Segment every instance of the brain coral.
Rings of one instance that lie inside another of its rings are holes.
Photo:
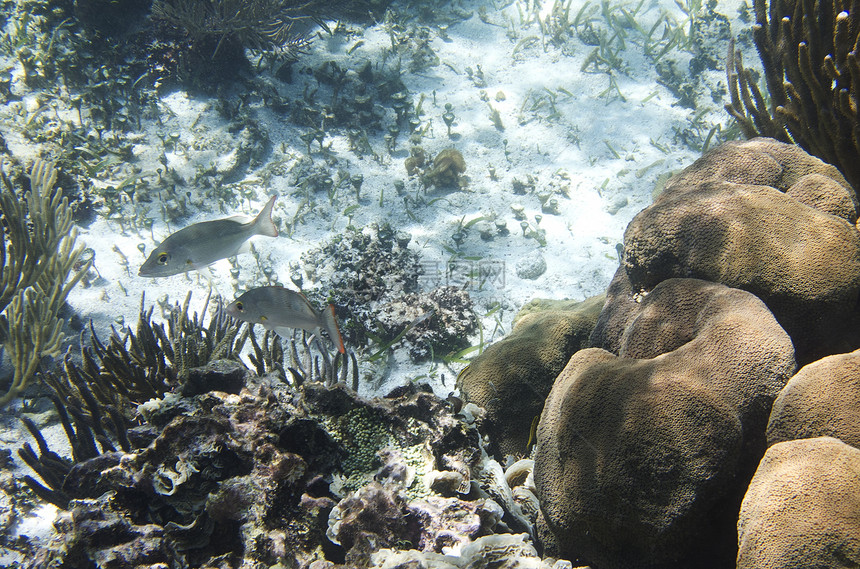
[[[577,352],[557,378],[548,397],[538,428],[534,475],[543,515],[562,557],[578,558],[603,569],[671,566],[678,559],[702,567],[734,560],[736,515],[743,490],[764,450],[764,432],[771,402],[796,368],[791,341],[761,301],[747,292],[695,279],[669,279],[656,286],[631,312],[619,341],[619,356],[595,347]]]
[[[766,138],[757,138],[746,141],[731,141],[714,148],[666,183],[665,191],[670,192],[682,191],[699,183],[713,181],[725,181],[730,183],[769,186],[784,192],[795,186],[802,187],[804,179],[810,176],[826,178],[827,191],[831,193],[826,202],[841,204],[840,208],[851,214],[856,222],[858,201],[850,185],[835,167],[808,154],[797,146]]]
[[[768,445],[789,440],[827,436],[835,437],[860,449],[860,350],[849,353],[830,356],[807,365],[796,374],[781,391],[774,403],[767,430]]]
[[[545,399],[557,374],[561,371],[572,354],[586,345],[605,298],[601,295],[586,300],[567,310],[551,310],[530,312],[518,319],[511,333],[500,341],[490,346],[461,372],[458,378],[458,386],[467,400],[485,408],[487,412],[487,427],[492,436],[491,450],[501,456],[510,454],[519,456],[526,455],[532,421],[540,414]]]
[[[739,550],[737,561],[737,569],[757,569],[854,568],[860,566],[860,450],[831,437],[781,442],[769,448],[756,473],[743,500],[738,525]]]
[[[760,296],[792,338],[800,360],[807,361],[857,345],[857,334],[853,332],[860,284],[860,234],[854,224],[857,219],[857,197],[836,169],[810,156],[797,147],[766,139],[756,139],[745,142],[727,143],[711,151],[671,180],[655,202],[632,219],[625,233],[624,266],[633,292],[650,290],[660,281],[674,277],[699,278],[746,290]]]
[[[599,315],[589,341],[589,347],[599,347],[614,353],[618,352],[621,336],[629,321],[639,309],[638,297],[634,297],[630,282],[626,271],[622,264],[617,270],[606,292],[606,298],[604,307]]]

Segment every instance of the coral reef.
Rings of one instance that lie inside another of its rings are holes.
[[[808,155],[799,148],[766,138],[728,143],[709,152],[671,180],[652,205],[637,214],[625,230],[623,272],[629,278],[633,293],[646,292],[663,279],[674,277],[695,277],[753,292],[763,300],[794,341],[799,363],[806,363],[824,355],[856,348],[856,299],[860,290],[860,237],[854,225],[857,218],[857,197],[835,168]],[[611,342],[606,348],[614,352]]]
[[[549,567],[532,545],[539,509],[530,461],[504,460],[503,454],[528,455],[532,428],[552,381],[594,326],[599,299],[592,299],[582,318],[556,312],[521,317],[512,337],[491,357],[476,360],[463,375],[464,385],[480,378],[474,398],[489,409],[485,416],[473,403],[443,402],[414,386],[379,401],[363,401],[344,386],[351,361],[313,352],[305,337],[283,340],[222,319],[188,315],[188,298],[183,306],[161,302],[166,322],[160,327],[142,306],[139,327],[82,339],[81,354],[66,352],[63,371],[44,375],[72,449],[70,460],[50,450],[35,421],[27,426],[36,442],[20,453],[44,480],[25,487],[71,512],[57,520],[62,535],[35,565],[71,566],[332,567],[389,564],[515,567]],[[216,20],[227,20],[236,2],[160,0],[155,29],[144,16],[109,41],[112,50],[82,50],[79,59],[62,52],[84,44],[61,41],[66,34],[96,42],[113,14],[84,34],[69,14],[70,1],[41,9],[33,21],[53,21],[38,37],[56,37],[61,48],[22,56],[31,85],[63,76],[64,85],[54,97],[18,107],[33,136],[77,166],[78,179],[96,175],[103,213],[124,237],[156,240],[158,215],[173,223],[201,209],[255,199],[259,188],[297,187],[278,214],[297,213],[278,222],[298,245],[345,226],[344,236],[307,255],[289,276],[300,289],[303,273],[316,303],[333,300],[358,351],[373,342],[381,359],[401,339],[415,358],[461,349],[476,320],[469,293],[453,286],[421,291],[421,258],[407,236],[381,226],[358,230],[375,211],[408,203],[406,194],[391,198],[387,177],[376,175],[404,157],[397,138],[445,137],[443,121],[451,139],[469,135],[468,114],[441,98],[413,96],[399,79],[401,65],[418,71],[441,63],[433,50],[447,41],[446,26],[407,27],[393,9],[379,26],[366,32],[339,21],[340,32],[323,37],[333,59],[306,65],[282,63],[272,38],[303,31],[255,10],[266,2],[246,2],[231,23],[250,16],[257,27],[230,32]],[[641,6],[620,18],[618,2],[608,2],[591,64],[609,79],[608,102],[623,96],[611,58],[623,36],[653,63],[679,40],[663,13],[649,35],[630,27]],[[478,158],[500,157],[486,169],[493,181],[506,188],[522,160],[509,110],[521,94],[509,89],[508,103],[489,107],[508,128],[503,159],[495,130]],[[546,247],[547,230],[538,227],[541,217],[560,215],[565,209],[537,172],[529,179],[523,233]],[[217,103],[181,95],[154,98],[174,73],[204,76],[217,68]],[[540,25],[543,50],[557,49],[559,36],[594,31],[596,3],[583,6],[583,17],[560,32],[562,1]],[[426,167],[425,188],[460,188],[464,182],[462,157],[449,148]],[[809,179],[792,192],[849,221],[852,200],[819,190],[824,185]],[[522,120],[560,121],[554,102],[571,96],[561,87],[523,100]],[[476,219],[458,224],[488,239],[506,234],[505,219],[483,210]],[[421,214],[445,215],[468,201],[460,192],[423,203]],[[700,38],[708,28],[725,31],[711,4],[706,19],[689,15],[689,30]],[[477,88],[495,87],[503,78],[479,67],[462,69]],[[365,132],[386,127],[387,156],[377,156]],[[79,19],[97,19],[99,0],[77,0]],[[456,2],[457,18],[475,25],[500,15],[482,10],[476,19]],[[709,45],[696,43],[698,68],[715,64]],[[471,241],[453,237],[455,259],[472,255]],[[179,27],[163,9],[168,5],[197,20]],[[605,144],[620,162],[644,152],[640,145],[617,151]],[[441,19],[439,7],[409,1],[406,5]],[[255,279],[279,277],[258,257]],[[237,361],[242,346],[250,349],[253,374]],[[511,41],[534,44],[511,21]],[[392,45],[375,60],[380,35]],[[538,3],[527,3],[526,19],[538,17]],[[486,435],[492,443],[495,460],[483,453]],[[369,195],[379,195],[379,207],[365,208]],[[139,2],[120,0],[106,6],[141,6]],[[543,228],[564,222],[562,217],[550,217]],[[504,402],[492,394],[505,383]],[[455,74],[464,63],[445,61]],[[204,132],[229,121],[215,136]],[[354,163],[343,156],[349,151],[362,158]],[[175,119],[196,113],[193,124]],[[614,200],[612,214],[628,201]],[[535,386],[508,387],[526,379]],[[574,127],[568,142],[579,145]],[[541,137],[540,154],[550,157]],[[267,7],[300,5],[270,2]],[[374,60],[363,59],[373,46]]]
[[[63,336],[64,319],[60,318],[60,312],[70,291],[89,270],[89,262],[78,270],[74,268],[84,248],[75,244],[78,231],[72,227],[72,212],[61,190],[55,189],[56,171],[50,164],[38,160],[30,171],[30,189],[24,194],[25,206],[17,195],[5,173],[1,173],[3,186],[0,190],[0,205],[6,230],[0,233],[0,340],[13,363],[13,375],[0,401],[0,407],[15,398],[29,384],[43,357],[59,355]]]
[[[595,347],[576,352],[553,384],[538,426],[534,478],[543,516],[562,556],[582,559],[601,567],[661,567],[684,562],[695,566],[723,567],[734,558],[736,516],[740,499],[765,448],[764,432],[772,400],[795,370],[793,344],[761,301],[747,292],[695,279],[669,279],[660,283],[637,304],[622,332],[617,355]],[[615,309],[609,302],[603,311]]]
[[[828,356],[805,366],[793,376],[774,401],[767,430],[767,440],[769,445],[790,440],[830,436],[839,439],[844,443],[860,448],[860,415],[857,411],[860,398],[860,350],[849,353]]]
[[[48,483],[48,489],[30,476],[23,479],[44,500],[65,508],[72,497],[59,486],[77,463],[120,449],[129,453],[137,442],[148,444],[153,437],[143,433],[135,433],[137,405],[151,399],[162,399],[173,390],[188,394],[215,389],[236,393],[243,383],[246,370],[242,367],[238,370],[219,358],[233,358],[232,364],[236,367],[244,339],[235,342],[239,329],[237,322],[224,316],[220,310],[205,326],[201,315],[187,313],[191,297],[189,292],[183,305],[168,306],[167,323],[153,323],[152,308],[145,311],[142,300],[136,334],[127,329],[122,336],[114,329],[106,345],[102,343],[90,325],[90,348],[85,345],[82,334],[80,355],[76,359],[69,348],[64,357],[62,371],[46,371],[41,378],[50,389],[49,394],[71,445],[72,461],[66,460],[49,451],[37,427],[25,418],[25,425],[38,443],[39,455],[26,443],[19,453],[23,460]],[[201,312],[206,313],[209,302],[208,296]],[[203,368],[193,367],[216,363],[220,365]]]
[[[741,569],[784,569],[802,567],[848,568],[860,565],[860,522],[857,515],[860,505],[860,450],[831,437],[821,437],[779,443],[768,449],[744,498],[738,523],[739,550],[736,568]]]
[[[531,308],[524,308],[528,313],[516,319],[516,325],[508,336],[490,346],[481,354],[472,359],[469,365],[459,374],[457,384],[466,399],[485,408],[487,412],[484,428],[491,434],[490,447],[493,454],[501,457],[506,455],[523,456],[528,455],[532,423],[540,414],[555,378],[576,351],[586,347],[604,300],[601,295],[567,306],[535,311]]]
[[[851,466],[853,448],[834,439],[796,437],[838,436],[856,442],[856,354],[829,355],[858,347],[855,331],[858,274],[857,196],[837,170],[795,147],[766,138],[720,146],[671,179],[652,205],[638,214],[626,229],[623,257],[589,341],[594,348],[577,351],[556,379],[538,423],[534,478],[541,507],[536,530],[547,551],[606,567],[731,566],[740,530],[739,567],[781,567],[805,565],[851,566],[857,530],[849,515],[856,475]],[[846,495],[847,509],[830,501],[833,495]],[[823,357],[795,374],[795,358],[804,363]]]
[[[766,136],[786,142],[795,142],[811,154],[838,167],[855,189],[860,186],[860,144],[854,134],[859,123],[855,102],[860,78],[860,63],[855,47],[860,35],[859,16],[854,7],[845,2],[824,0],[819,2],[753,0],[756,22],[752,33],[764,68],[769,100],[762,95],[751,72],[744,68],[740,53],[730,48],[726,65],[731,101],[725,108],[735,118],[747,137]]]
[[[834,356],[811,365],[784,388],[771,416],[771,404],[794,371],[795,358],[804,363],[858,345],[854,328],[858,279],[857,196],[837,170],[793,146],[764,138],[719,146],[671,179],[652,205],[638,214],[626,229],[622,262],[607,292],[607,299],[589,342],[605,350],[586,349],[575,354],[553,386],[538,428],[535,480],[542,507],[537,529],[549,550],[604,566],[675,567],[684,563],[730,565],[736,541],[735,528],[740,499],[769,440],[842,433],[850,439],[854,430],[850,402],[851,356]],[[767,540],[767,512],[761,509],[741,553],[757,566],[758,539]],[[776,541],[770,560],[778,559],[777,548],[794,547],[789,539]],[[618,496],[619,503],[607,505],[610,496]],[[714,551],[706,563],[700,553]],[[607,514],[623,510],[622,518]]]
[[[363,230],[349,226],[345,233],[319,248],[302,254],[302,265],[309,279],[320,287],[306,291],[313,300],[319,289],[329,291],[326,301],[335,305],[345,343],[355,346],[365,344],[369,338],[376,338],[385,349],[390,348],[394,341],[406,340],[410,347],[410,355],[416,360],[423,360],[433,353],[442,354],[464,347],[477,323],[477,318],[467,291],[448,286],[437,287],[425,293],[419,286],[424,267],[418,254],[407,247],[412,236],[395,230],[387,224],[374,225]]]
[[[239,394],[251,372],[240,361],[239,354],[247,340],[253,346],[249,358],[259,374],[272,373],[286,381],[288,369],[295,384],[307,381],[347,382],[349,360],[338,358],[333,363],[323,351],[322,360],[312,352],[305,338],[301,357],[293,339],[290,344],[288,364],[280,338],[275,335],[263,336],[262,348],[250,326],[240,333],[241,323],[226,316],[218,299],[208,324],[203,322],[211,300],[206,298],[200,314],[189,314],[190,292],[182,305],[164,306],[166,323],[155,323],[152,319],[153,307],[145,311],[142,300],[136,334],[127,329],[121,336],[115,329],[105,346],[90,325],[90,347],[85,346],[82,337],[80,357],[75,358],[69,349],[64,357],[62,372],[45,372],[42,377],[71,445],[73,461],[68,461],[51,452],[35,424],[24,417],[25,425],[39,445],[38,455],[27,443],[19,452],[23,460],[49,484],[47,488],[30,476],[24,477],[26,484],[43,499],[65,509],[73,495],[60,487],[77,463],[116,451],[118,447],[127,453],[140,444],[147,446],[155,436],[148,430],[134,427],[141,415],[152,424],[166,424],[153,401],[167,399],[181,406],[179,395],[190,396],[216,391]],[[353,386],[358,385],[357,362],[351,353]]]
[[[509,477],[481,451],[481,437],[474,426],[453,415],[447,402],[411,385],[384,398],[364,401],[342,385],[329,386],[316,382],[293,385],[282,382],[275,373],[262,376],[247,374],[242,389],[233,394],[221,390],[217,382],[226,370],[211,365],[190,370],[189,377],[200,376],[193,385],[210,387],[185,396],[172,393],[139,405],[123,451],[108,450],[68,462],[51,452],[35,430],[43,464],[61,460],[63,469],[42,470],[52,501],[69,510],[56,521],[63,532],[28,566],[161,563],[167,566],[211,566],[234,567],[250,563],[308,566],[313,561],[370,567],[372,554],[382,548],[412,549],[414,554],[466,551],[480,536],[509,532],[512,524],[530,534],[531,523],[513,498],[530,493],[530,465],[516,465]],[[448,473],[460,477],[460,485],[447,497],[432,491],[429,481]],[[534,549],[520,537],[518,544],[534,558]]]

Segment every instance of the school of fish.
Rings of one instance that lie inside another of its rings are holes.
[[[273,195],[256,217],[250,220],[240,216],[195,223],[171,234],[150,254],[140,268],[139,277],[166,277],[201,269],[219,260],[234,256],[241,252],[250,238],[257,235],[277,237],[279,232],[272,219],[272,213],[277,197]],[[302,293],[279,286],[265,286],[248,290],[227,306],[225,310],[231,316],[250,323],[260,324],[265,328],[287,338],[291,329],[297,328],[315,332],[320,337],[320,330],[325,330],[339,352],[345,351],[332,304],[318,312]]]

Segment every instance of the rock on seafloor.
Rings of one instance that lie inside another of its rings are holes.
[[[543,255],[538,251],[534,251],[518,259],[515,268],[517,276],[522,279],[531,280],[535,280],[545,273],[547,269],[547,264]]]

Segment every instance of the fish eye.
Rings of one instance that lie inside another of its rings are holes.
[[[242,302],[238,302],[235,304],[235,308],[240,312],[244,310],[244,307]]]
[[[161,252],[157,258],[157,262],[162,265],[166,265],[169,259],[169,255],[165,252]]]

